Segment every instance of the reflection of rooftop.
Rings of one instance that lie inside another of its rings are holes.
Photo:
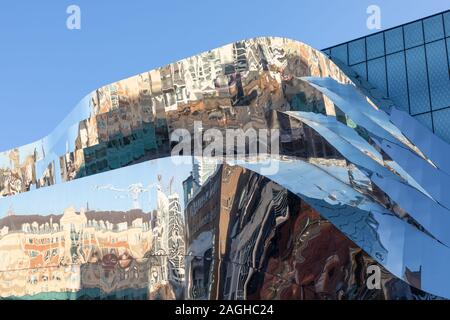
[[[126,222],[128,226],[132,226],[133,221],[140,219],[145,223],[151,222],[151,213],[146,213],[141,210],[138,209],[125,212],[119,211],[85,211],[84,214],[88,222],[89,221],[107,221],[115,225]],[[10,232],[13,231],[22,231],[22,224],[31,224],[35,222],[39,225],[43,225],[52,223],[62,223],[63,215],[56,215],[52,214],[47,216],[39,215],[20,215],[8,216],[0,219],[0,228],[8,227]],[[70,215],[79,215],[80,213],[70,211]]]

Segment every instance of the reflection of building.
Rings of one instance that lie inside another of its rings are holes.
[[[32,144],[0,154],[0,195],[6,196],[28,191],[34,187],[44,187],[116,169],[141,162],[170,155],[170,135],[173,130],[184,128],[193,133],[194,121],[201,121],[204,130],[215,128],[222,130],[226,128],[270,128],[270,112],[289,110],[306,110],[311,103],[318,110],[324,109],[323,95],[308,85],[292,78],[308,75],[331,76],[345,83],[350,81],[322,55],[299,42],[281,38],[257,38],[238,42],[147,72],[102,87],[90,93],[50,135]],[[214,165],[197,159],[192,175],[200,186],[213,172]]]
[[[267,194],[261,193],[257,176],[251,175],[241,168],[224,165],[217,172],[200,190],[198,194],[192,199],[186,210],[188,233],[188,261],[187,268],[188,274],[191,278],[187,287],[187,296],[194,298],[222,298],[241,299],[245,297],[244,292],[247,277],[254,253],[251,252],[257,238],[263,239],[265,230],[261,222],[265,220],[261,215],[266,214],[271,214],[271,210],[266,207],[279,196],[274,196],[274,189],[267,190]],[[246,206],[250,200],[245,199],[249,197],[259,199],[254,205],[261,207],[259,215],[257,209],[248,209],[248,216],[236,205]],[[243,222],[251,218],[255,223],[247,226],[241,235],[244,239],[235,239],[237,230],[243,227]],[[286,215],[286,208],[276,209],[281,218]],[[286,204],[282,197],[276,203]],[[238,193],[241,197],[235,197]],[[270,223],[267,228],[271,229]],[[239,286],[233,289],[234,285]]]
[[[217,162],[214,158],[198,157],[192,157],[193,161],[193,168],[192,175],[195,182],[194,186],[200,186],[204,185],[207,180],[215,171],[217,167]],[[195,193],[195,187],[194,188]]]
[[[205,299],[209,298],[209,287],[212,277],[213,266],[216,262],[212,259],[214,256],[214,252],[215,241],[214,236],[220,214],[220,207],[221,179],[222,171],[220,168],[216,173],[207,180],[194,195],[187,204],[185,211],[186,233],[186,276],[189,280],[186,286],[186,298]]]
[[[191,173],[183,182],[183,186],[184,204],[185,208],[187,205],[187,204],[193,196],[194,194],[194,186],[196,182],[195,182],[191,171]]]
[[[0,153],[0,195],[10,195],[30,190],[31,186],[42,187],[118,168],[139,162],[170,155],[169,135],[174,129],[185,128],[192,131],[194,121],[203,121],[204,129],[213,128],[270,127],[266,112],[272,110],[282,111],[291,110],[310,111],[342,116],[329,99],[299,78],[306,76],[330,77],[342,83],[355,83],[363,92],[374,93],[375,102],[383,101],[385,95],[402,110],[407,111],[419,121],[445,139],[450,139],[446,124],[450,97],[450,80],[448,76],[448,45],[450,12],[442,13],[338,45],[323,50],[337,65],[308,46],[292,40],[280,38],[259,38],[236,42],[99,88],[87,96],[52,134],[34,143],[12,150]]]
[[[185,247],[184,240],[184,221],[181,210],[181,204],[178,194],[172,194],[168,196],[158,186],[157,195],[157,207],[155,220],[153,228],[154,245],[151,252],[152,258],[156,265],[152,267],[151,274],[152,281],[150,287],[150,296],[160,296],[162,291],[167,290],[170,283],[170,296],[179,298],[184,296],[185,267],[184,262]]]
[[[62,215],[40,216],[11,216],[2,219],[0,223],[3,229],[7,228],[8,232],[1,235],[0,242],[0,270],[18,270],[13,272],[1,272],[0,297],[31,295],[48,292],[62,293],[71,292],[82,294],[82,290],[92,288],[106,292],[122,287],[127,288],[129,284],[125,281],[107,284],[94,279],[87,281],[88,277],[81,272],[95,267],[87,265],[100,263],[98,272],[109,266],[113,269],[118,265],[125,266],[121,259],[132,260],[141,260],[152,246],[153,237],[150,226],[150,215],[138,210],[127,212],[99,212],[82,210],[78,213],[72,208],[67,208]],[[12,287],[7,280],[14,276],[16,280]],[[140,279],[144,280],[148,275],[140,274]],[[146,288],[145,283],[140,283],[141,288]],[[66,273],[67,268],[73,273]]]
[[[366,267],[376,264],[374,260],[340,232],[327,220],[305,202],[281,186],[255,173],[236,166],[223,165],[189,202],[186,210],[187,228],[186,289],[186,298],[195,299],[397,299],[429,298],[428,294],[414,289],[383,269],[382,274],[382,290],[369,290],[364,282]],[[220,201],[217,197],[216,192],[220,193]],[[220,202],[220,208],[214,205]]]
[[[184,293],[184,247],[184,221],[179,197],[175,192],[167,196],[159,187],[157,191],[157,209],[147,214],[140,209],[134,209],[126,212],[116,211],[94,211],[82,208],[79,213],[72,208],[67,208],[62,215],[16,215],[10,207],[8,216],[0,220],[0,297],[23,297],[64,299],[69,298],[94,298],[169,299],[182,298]],[[134,183],[127,189],[114,188],[112,184],[101,187],[128,193],[135,204],[139,193],[151,189],[144,189],[141,183]],[[69,184],[67,198],[57,200],[70,202],[77,194],[72,192]],[[110,192],[106,192],[101,195],[107,199],[115,195]],[[50,196],[47,200],[55,200]]]
[[[173,194],[169,196],[169,215],[167,244],[169,257],[169,270],[170,278],[181,286],[184,285],[185,277],[184,273],[185,271],[185,257],[184,222],[184,218],[182,214],[180,200],[178,194]]]
[[[229,239],[229,227],[232,207],[236,199],[236,189],[241,182],[240,175],[244,170],[239,167],[233,167],[226,165],[220,165],[217,170],[188,202],[185,210],[187,247],[186,268],[186,297],[195,299],[218,298],[218,290],[222,285],[218,272],[227,256],[227,247]]]

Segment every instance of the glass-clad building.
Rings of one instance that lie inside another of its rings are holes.
[[[341,62],[352,68],[356,73],[383,92],[401,109],[407,111],[419,121],[445,140],[450,143],[450,58],[449,54],[450,44],[450,10],[443,12],[402,25],[369,35],[322,50],[332,58],[337,63]]]

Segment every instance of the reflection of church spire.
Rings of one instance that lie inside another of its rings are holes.
[[[12,208],[12,205],[11,205],[8,210],[7,212],[7,216],[10,217],[15,215]]]

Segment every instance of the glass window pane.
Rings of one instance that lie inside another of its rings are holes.
[[[438,15],[433,17],[423,20],[424,31],[425,37],[425,41],[428,42],[440,39],[444,37],[444,31],[443,24],[442,15]]]
[[[348,44],[349,56],[349,64],[351,65],[359,63],[366,60],[365,57],[365,38],[354,41],[353,41]]]
[[[373,60],[369,61],[368,62],[368,82],[376,87],[382,92],[386,95],[387,95],[386,84],[386,76],[385,61],[384,57]]]
[[[383,33],[380,33],[373,35],[366,38],[367,48],[367,59],[371,59],[379,57],[384,55],[384,42]]]
[[[435,133],[439,136],[446,141],[450,143],[450,109],[443,109],[445,110],[441,110],[433,112],[433,118]]]
[[[347,57],[347,45],[345,44],[339,46],[331,48],[331,57],[339,59],[342,62],[347,65],[348,62]]]
[[[399,51],[404,49],[403,42],[403,32],[402,27],[399,27],[394,29],[385,32],[386,52],[387,54]]]
[[[386,56],[387,70],[388,79],[389,95],[390,99],[395,103],[398,108],[409,113],[406,73],[404,52],[399,52],[394,54]]]
[[[450,38],[448,38],[446,39],[447,45],[447,55],[449,66],[450,64],[450,52],[448,52],[450,49]],[[450,73],[450,70],[449,71]]]
[[[422,22],[418,21],[404,26],[405,45],[407,49],[424,43],[423,37]]]
[[[366,63],[364,62],[352,66],[351,68],[360,76],[365,80],[367,80],[367,76]]]
[[[430,130],[432,131],[432,124],[431,113],[427,113],[419,115],[413,117],[417,120]]]
[[[408,78],[409,92],[410,108],[411,114],[415,114],[430,111],[430,107],[426,68],[424,46],[406,50],[407,74]]]
[[[450,12],[448,12],[444,14],[445,31],[446,36],[449,37],[450,35]]]
[[[439,41],[427,44],[426,49],[429,77],[432,109],[437,109],[450,106],[450,83],[448,65],[445,43],[443,39]]]

